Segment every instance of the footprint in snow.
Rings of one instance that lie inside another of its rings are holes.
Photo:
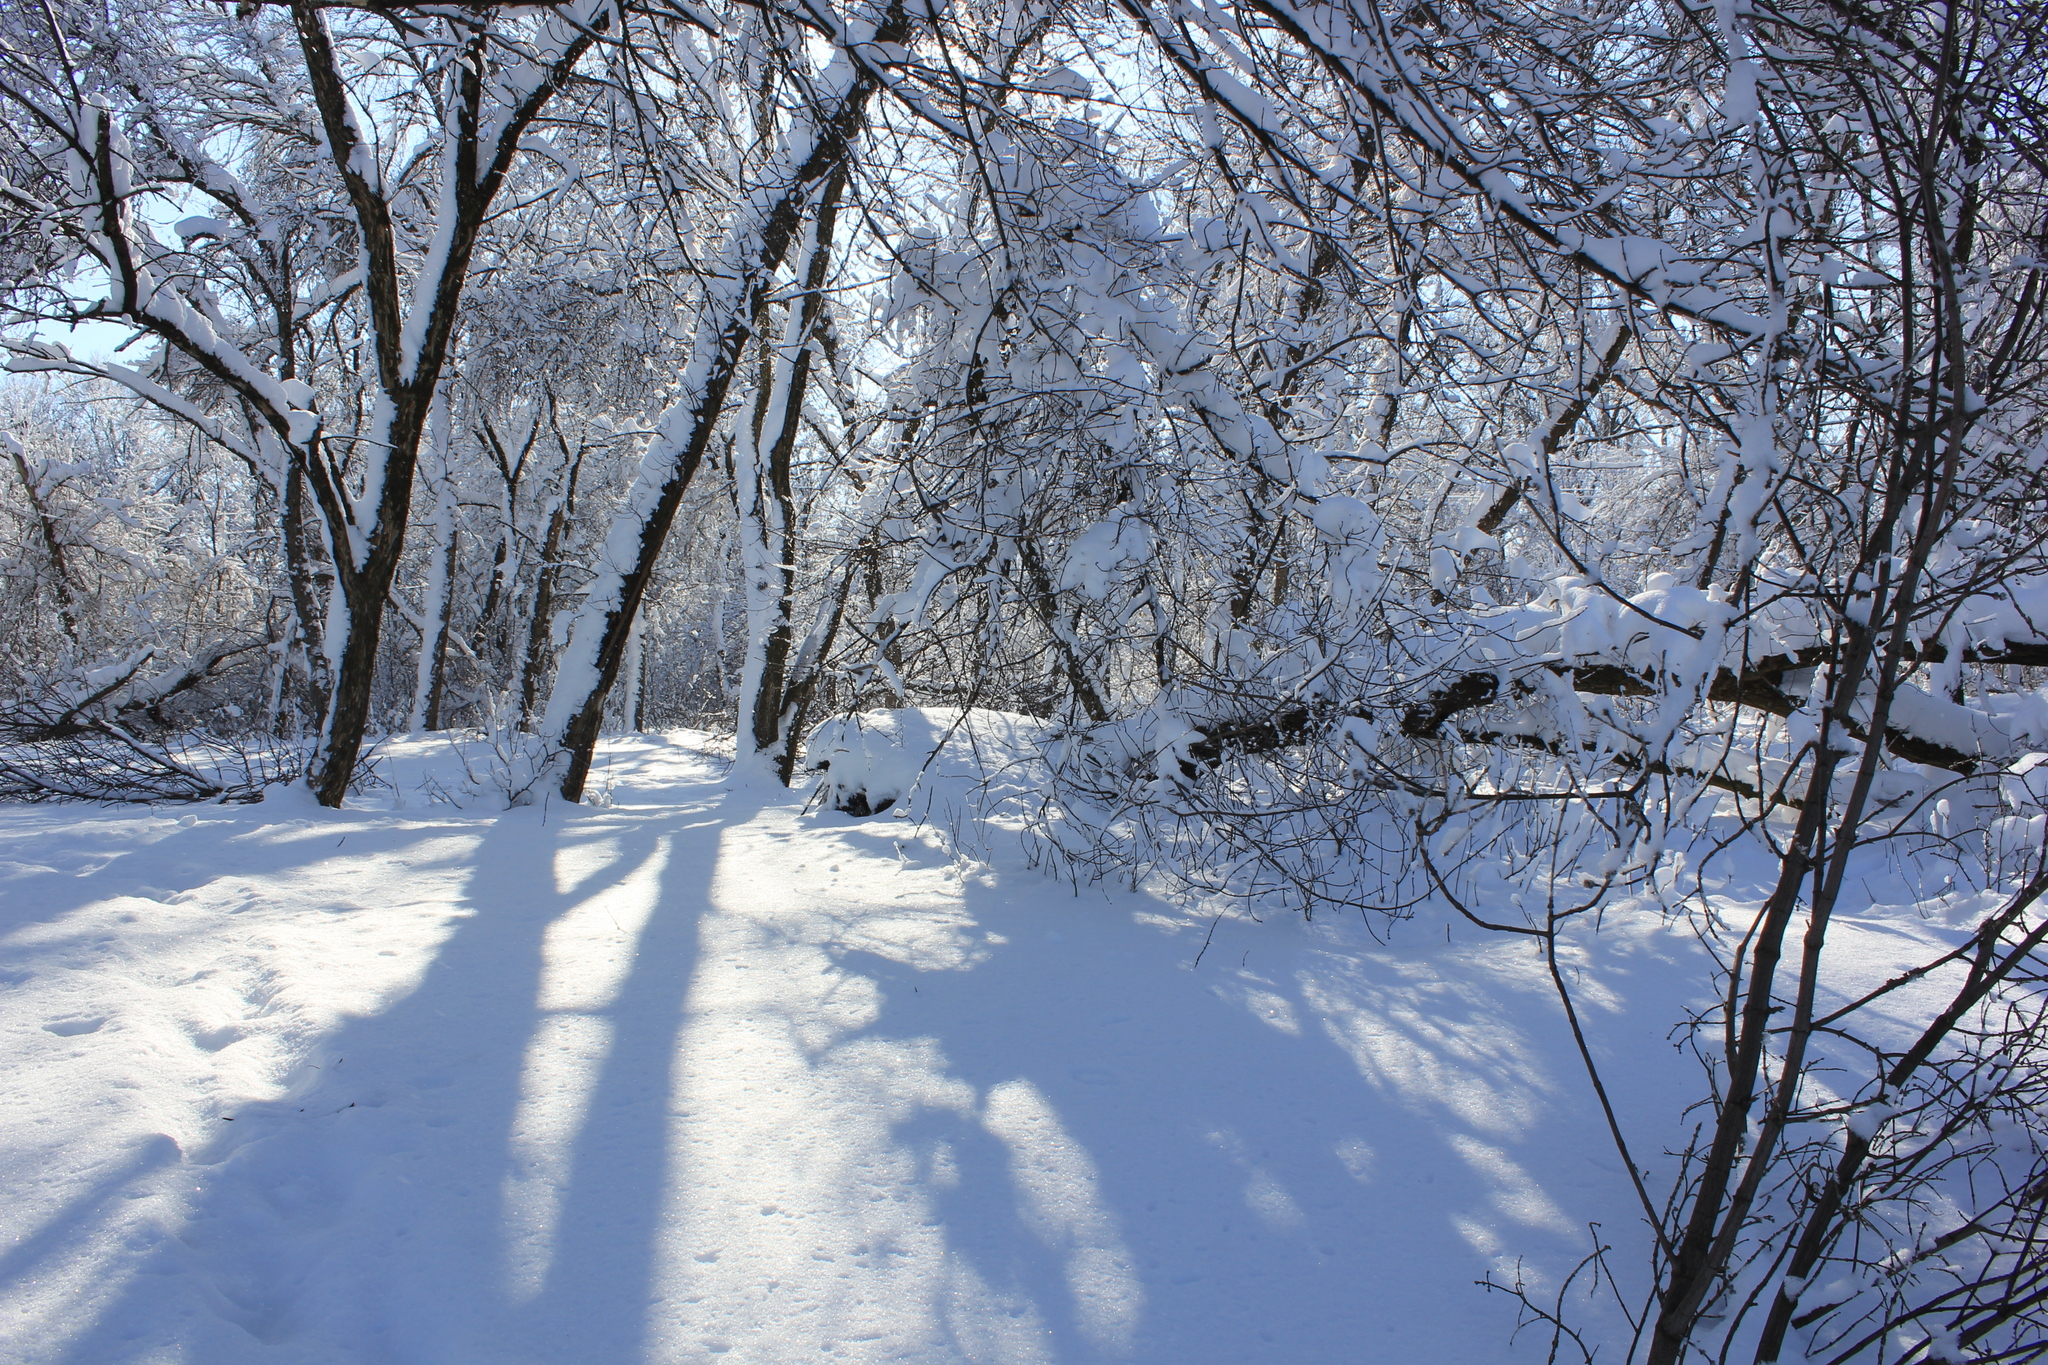
[[[194,1030],[189,1035],[196,1046],[208,1052],[218,1052],[247,1036],[243,1029],[235,1025],[230,1024],[209,1030]]]
[[[42,1026],[44,1030],[58,1036],[69,1037],[97,1032],[107,1021],[106,1016],[97,1017],[76,1017],[45,1022]]]

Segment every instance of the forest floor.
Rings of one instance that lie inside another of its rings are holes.
[[[1142,1362],[1162,1365],[1543,1360],[1548,1333],[1516,1330],[1516,1302],[1473,1283],[1489,1275],[1553,1292],[1602,1230],[1626,1284],[1640,1278],[1643,1228],[1537,956],[1427,912],[1396,926],[1205,914],[1144,893],[1065,885],[1027,867],[1018,840],[998,829],[966,858],[943,824],[960,793],[936,778],[906,810],[862,820],[730,781],[711,736],[682,732],[610,745],[611,806],[503,809],[429,802],[452,768],[445,742],[386,745],[386,789],[339,813],[287,791],[249,807],[0,809],[0,1358],[12,1362],[420,1362]],[[1706,980],[1685,926],[1615,914],[1574,966],[1589,1027],[1626,1122],[1673,1136],[1701,1074],[1666,1035]]]

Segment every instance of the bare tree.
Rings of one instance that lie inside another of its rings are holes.
[[[120,319],[161,345],[159,368],[184,364],[222,392],[221,407],[205,407],[156,376],[115,363],[82,361],[45,342],[17,341],[15,366],[112,378],[234,453],[285,497],[287,517],[303,523],[300,480],[318,512],[333,590],[323,612],[321,654],[332,669],[332,699],[311,780],[323,804],[342,804],[367,727],[381,626],[403,552],[418,453],[452,347],[477,247],[534,122],[566,86],[611,19],[611,7],[595,1],[529,17],[486,11],[400,19],[391,30],[370,13],[292,5],[295,70],[234,60],[242,54],[277,55],[279,36],[262,10],[241,18],[181,11],[96,33],[83,55],[62,11],[47,10],[46,66],[29,52],[9,58],[0,94],[49,141],[49,156],[65,168],[67,193],[34,211],[109,285],[105,297],[80,305],[52,285],[42,315],[55,322]],[[277,186],[215,161],[199,121],[219,112],[274,147],[295,149],[302,180]],[[316,204],[346,224],[331,248],[353,256],[353,268],[321,281],[271,224],[291,221]],[[331,379],[309,364],[318,352],[307,324],[359,296],[362,367]],[[164,243],[144,206],[200,197],[216,212],[181,218],[183,246]],[[365,117],[370,109],[401,110],[423,143]],[[373,100],[363,83],[387,61],[402,85]],[[302,527],[286,527],[286,541],[303,564],[312,554]],[[305,163],[311,150],[326,161],[324,174]],[[300,589],[301,621],[314,608]],[[351,407],[357,421],[329,421]],[[217,288],[241,295],[234,309]],[[211,254],[190,244],[221,241]]]

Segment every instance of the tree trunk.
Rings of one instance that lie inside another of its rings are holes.
[[[520,729],[532,730],[541,676],[546,671],[548,648],[551,640],[557,558],[567,515],[564,507],[558,506],[552,514],[543,545],[520,674]]]
[[[406,291],[391,203],[374,152],[360,137],[331,38],[314,0],[291,0],[292,15],[328,148],[356,218],[374,346],[378,421],[369,441],[371,475],[361,500],[349,499],[338,472],[323,461],[317,437],[307,447],[308,474],[325,520],[347,610],[332,708],[309,781],[322,805],[338,807],[344,802],[368,723],[381,621],[402,555],[420,444],[433,411],[477,242],[524,136],[610,21],[607,8],[586,4],[576,22],[548,21],[552,52],[512,106],[495,107],[497,86],[487,87],[485,74],[492,35],[482,27],[467,32],[451,69],[439,173],[443,181],[432,273],[411,283],[413,315],[408,317],[400,299]]]
[[[720,421],[734,374],[766,308],[768,288],[825,186],[846,167],[878,80],[863,63],[811,126],[815,133],[773,199],[744,214],[728,233],[725,257],[743,264],[743,274],[709,304],[683,385],[685,397],[669,410],[645,456],[634,487],[612,523],[549,704],[545,728],[562,751],[561,794],[570,801],[580,800],[601,728],[605,700],[618,675],[632,628],[675,515]],[[885,8],[868,41],[895,44],[909,37],[910,27],[900,2]]]
[[[422,606],[422,631],[414,697],[408,728],[414,732],[439,730],[439,700],[443,680],[446,645],[453,604],[452,588],[457,541],[452,488],[444,481],[434,516],[434,539],[426,594]]]
[[[796,736],[789,732],[797,709],[791,705],[789,667],[794,638],[796,519],[792,466],[812,365],[812,341],[818,337],[825,314],[822,289],[826,279],[839,199],[847,180],[843,165],[826,184],[802,274],[805,291],[800,305],[792,306],[781,345],[764,348],[759,398],[749,440],[736,443],[735,474],[748,602],[749,645],[742,687],[742,715],[747,718],[754,752],[773,763],[777,779],[787,786],[794,773]]]
[[[447,672],[447,652],[455,598],[451,589],[443,592],[433,649],[431,679],[423,728],[431,732],[446,728],[444,718]],[[452,581],[459,553],[459,529],[450,533],[446,551],[443,572],[444,579]]]

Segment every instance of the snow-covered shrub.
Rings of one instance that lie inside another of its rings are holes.
[[[486,805],[508,810],[534,804],[544,797],[557,755],[543,737],[521,727],[515,702],[501,694],[484,699],[482,725],[470,729],[442,731],[442,737],[462,765],[463,777],[452,791],[430,777],[429,797],[461,806]]]
[[[904,798],[916,776],[915,766],[887,717],[870,714],[830,719],[814,729],[804,751],[811,767],[821,772],[820,787],[828,805],[859,818],[882,813]]]

